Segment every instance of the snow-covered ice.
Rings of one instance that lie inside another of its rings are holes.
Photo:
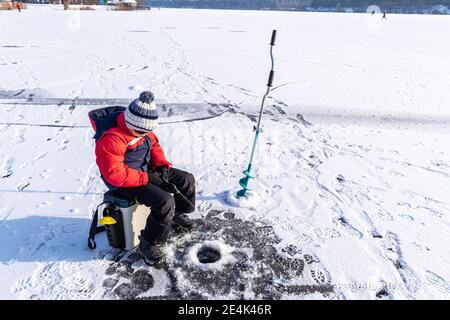
[[[417,299],[448,299],[450,295],[450,201],[448,196],[450,177],[450,16],[392,15],[382,21],[364,14],[168,9],[137,12],[89,11],[64,11],[61,6],[31,5],[20,13],[0,11],[0,280],[0,299],[70,299],[171,297],[174,291],[182,297],[234,298]],[[123,253],[110,248],[104,235],[98,236],[96,251],[88,251],[87,236],[91,216],[106,189],[95,165],[93,133],[86,113],[102,104],[125,105],[145,89],[153,91],[160,107],[161,122],[157,132],[168,158],[175,166],[192,172],[197,179],[198,203],[194,218],[203,219],[202,232],[177,236],[165,247],[169,260],[167,269],[148,268],[132,253]],[[272,29],[278,29],[275,57],[275,82],[266,104],[254,165],[251,201],[240,203],[233,198],[248,162],[255,125],[270,66],[269,43]],[[213,271],[196,267],[195,249],[205,243],[225,251],[224,267]],[[200,272],[211,272],[209,279]]]

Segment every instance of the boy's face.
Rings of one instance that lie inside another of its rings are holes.
[[[141,131],[135,130],[131,128],[128,128],[131,134],[136,137],[142,137],[149,133],[149,131]]]

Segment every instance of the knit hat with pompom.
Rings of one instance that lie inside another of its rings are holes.
[[[151,131],[155,129],[158,123],[158,116],[156,104],[154,102],[154,97],[153,93],[149,91],[145,91],[140,94],[139,98],[130,103],[128,107],[125,111],[125,120],[127,127],[139,131]]]

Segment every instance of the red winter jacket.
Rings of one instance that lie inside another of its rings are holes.
[[[95,153],[96,155],[96,162],[105,181],[115,187],[136,187],[145,185],[149,182],[147,171],[131,168],[125,161],[125,155],[132,155],[134,161],[136,161],[136,155],[141,163],[144,162],[146,157],[150,156],[150,165],[153,170],[159,166],[165,166],[170,167],[172,164],[166,159],[157,137],[153,132],[149,132],[146,136],[149,140],[144,137],[137,138],[132,136],[125,124],[123,111],[117,118],[117,127],[111,128],[106,131],[96,143]],[[144,144],[150,140],[151,142],[150,154],[148,154],[148,147]],[[145,154],[141,154],[138,150],[145,150]]]

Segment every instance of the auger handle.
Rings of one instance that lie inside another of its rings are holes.
[[[270,45],[272,46],[275,45],[276,36],[277,34],[277,30],[273,30],[272,34],[271,41]]]
[[[275,71],[271,70],[269,76],[269,78],[267,86],[270,87],[272,86],[274,76],[274,72]]]

